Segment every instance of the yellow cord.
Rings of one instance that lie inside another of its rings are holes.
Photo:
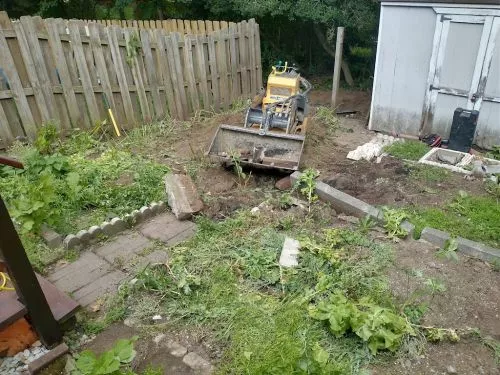
[[[14,289],[15,288],[7,287],[6,285],[8,280],[9,282],[10,280],[9,276],[5,273],[4,272],[0,272],[0,291],[13,291]]]

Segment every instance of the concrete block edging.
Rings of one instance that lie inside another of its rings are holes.
[[[361,218],[368,216],[383,224],[383,212],[375,207],[332,187],[325,183],[320,181],[316,181],[316,189],[315,191],[319,198],[332,204],[333,208],[343,213]],[[461,237],[457,237],[458,251],[467,255],[489,262],[500,262],[500,249],[495,249],[484,244],[472,241]],[[419,237],[439,247],[443,247],[445,243],[451,236],[450,234],[430,227],[425,227]],[[406,219],[400,226],[408,232],[408,236],[413,236],[416,227]],[[299,178],[301,174],[300,172],[295,172],[290,176],[293,186]]]
[[[166,210],[166,203],[162,201],[152,203],[148,206],[144,206],[139,210],[135,210],[130,213],[123,216],[123,218],[115,217],[109,221],[105,221],[99,226],[95,225],[86,230],[81,230],[76,234],[70,234],[65,237],[63,241],[64,248],[68,250],[79,249],[92,243],[97,241],[104,236],[109,238],[114,236]]]

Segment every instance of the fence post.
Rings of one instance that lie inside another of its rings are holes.
[[[335,62],[333,80],[331,105],[334,110],[337,106],[338,93],[340,80],[341,67],[343,47],[344,33],[344,27],[337,27],[337,35],[335,57]]]
[[[0,237],[0,252],[5,262],[18,296],[27,309],[32,323],[41,341],[46,347],[51,348],[58,344],[62,341],[62,334],[59,325],[53,315],[38,281],[29,261],[24,248],[13,224],[3,200],[0,195],[0,231],[2,234]]]

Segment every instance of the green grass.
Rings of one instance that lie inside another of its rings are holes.
[[[446,181],[452,174],[452,172],[444,168],[434,166],[426,165],[414,165],[410,167],[410,177],[413,179],[428,183],[438,183]]]
[[[388,291],[385,269],[392,261],[391,247],[374,243],[360,233],[347,230],[332,230],[322,233],[315,223],[292,223],[285,232],[280,229],[279,219],[267,219],[252,216],[246,210],[222,222],[215,222],[203,217],[198,220],[198,230],[195,238],[170,250],[171,258],[168,267],[162,265],[146,269],[136,276],[139,281],[135,285],[121,288],[120,293],[112,302],[105,319],[88,325],[93,329],[102,329],[105,325],[128,316],[147,324],[155,313],[168,317],[170,328],[189,329],[200,329],[206,333],[210,343],[224,350],[217,374],[357,374],[373,357],[363,340],[351,333],[338,338],[329,332],[327,323],[312,319],[308,313],[308,306],[319,302],[334,292],[341,292],[355,301],[368,297],[372,302],[392,309],[393,303]],[[310,246],[332,244],[319,253],[305,250],[302,254],[299,267],[293,270],[281,270],[277,264],[285,235],[301,238]]]
[[[400,159],[413,160],[418,160],[427,153],[431,149],[427,145],[419,141],[411,140],[406,140],[403,142],[396,142],[390,145],[385,147],[384,151],[395,157]]]
[[[475,196],[463,195],[456,198],[443,207],[418,207],[406,210],[409,216],[409,220],[416,225],[416,234],[419,235],[424,227],[428,226],[448,232],[453,236],[458,236],[472,240],[482,242],[495,247],[500,248],[500,202],[495,197],[489,196]]]

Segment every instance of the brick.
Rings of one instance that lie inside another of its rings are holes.
[[[176,217],[180,220],[186,220],[192,217],[192,215],[200,212],[203,208],[203,203],[199,197],[195,186],[191,179],[187,175],[173,174],[168,174],[165,178],[165,187],[168,199],[168,203]]]
[[[287,176],[277,181],[275,185],[275,188],[279,190],[287,190],[291,189],[292,185],[292,182],[290,176]]]
[[[79,303],[84,307],[89,305],[98,299],[104,296],[108,293],[112,292],[116,292],[118,286],[127,276],[126,274],[120,271],[113,271],[106,274],[97,279],[89,280],[91,282],[73,293],[73,296],[76,300]]]
[[[139,229],[140,232],[149,239],[161,241],[167,245],[172,246],[192,237],[196,231],[196,225],[189,221],[180,221],[175,218],[175,216],[169,213],[165,213],[156,217],[147,223],[143,224]]]
[[[79,289],[106,274],[110,271],[111,267],[108,263],[93,253],[91,252],[85,252],[79,259],[72,263],[66,265],[60,268],[50,275],[49,275],[48,279],[64,292],[71,293]]]
[[[56,360],[69,352],[68,346],[64,343],[57,346],[42,356],[32,362],[28,364],[28,370],[31,375],[37,374],[41,372],[45,368]]]
[[[320,181],[316,181],[316,187],[315,191],[319,198],[323,200],[331,203],[333,207],[337,212],[341,212],[361,218],[367,216],[367,215],[377,220],[381,220],[383,217],[383,213],[376,208],[358,199],[332,187]],[[295,172],[290,176],[293,185],[298,180],[301,174],[300,172]]]
[[[135,255],[152,245],[151,241],[137,233],[133,232],[120,236],[94,250],[97,255],[106,259],[110,263],[114,263],[119,260],[125,262],[135,257]]]

